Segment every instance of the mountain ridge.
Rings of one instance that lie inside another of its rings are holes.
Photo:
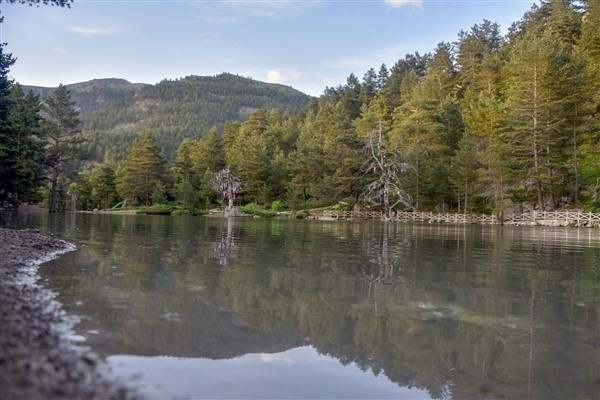
[[[261,109],[277,109],[283,112],[296,113],[307,105],[312,97],[286,85],[263,82],[229,73],[223,73],[213,76],[191,75],[173,80],[166,79],[156,84],[133,83],[121,78],[102,78],[66,85],[79,112],[83,130],[91,143],[87,149],[97,160],[102,160],[108,154],[119,160],[124,154],[122,147],[134,140],[140,132],[151,131],[168,159],[172,159],[181,141],[186,138],[201,139],[212,127],[220,131],[227,122],[235,121],[244,122],[252,112]],[[30,89],[44,99],[51,95],[55,88],[50,88],[22,85],[25,91]],[[119,137],[119,149],[115,148],[115,137]]]

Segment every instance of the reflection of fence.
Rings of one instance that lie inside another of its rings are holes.
[[[440,223],[463,224],[498,224],[502,223],[508,225],[529,225],[593,227],[600,227],[600,213],[587,213],[579,211],[534,211],[523,213],[506,215],[501,221],[496,215],[452,214],[441,214],[430,212],[398,212],[393,220],[400,221],[417,222]],[[360,219],[370,219],[377,220],[382,219],[382,213],[371,211],[344,211],[324,210],[322,217],[324,219],[345,220]]]

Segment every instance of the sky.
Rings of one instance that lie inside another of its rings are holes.
[[[459,32],[487,20],[498,23],[503,33],[534,4],[534,0],[286,0],[279,1],[251,0],[75,0],[70,9],[50,6],[32,7],[28,5],[0,3],[4,23],[0,24],[0,41],[8,44],[5,50],[18,60],[10,69],[10,77],[24,85],[53,87],[100,78],[122,78],[134,83],[154,84],[166,79],[172,80],[192,75],[211,76],[226,72],[262,81],[287,85],[310,95],[319,96],[327,88],[345,84],[348,76],[352,73],[361,79],[371,67],[378,71],[383,63],[389,68],[408,53],[424,54],[433,51],[439,42],[456,42]]]

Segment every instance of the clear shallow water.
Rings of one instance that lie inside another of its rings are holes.
[[[35,227],[75,243],[79,249],[41,267],[42,282],[55,291],[67,311],[82,318],[75,331],[86,338],[86,344],[109,361],[116,374],[139,385],[151,398],[599,398],[600,390],[600,230],[567,228],[390,224],[375,222],[349,222],[96,215],[66,215],[51,221],[46,213],[9,219],[8,226]]]

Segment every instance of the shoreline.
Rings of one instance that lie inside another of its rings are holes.
[[[54,298],[56,294],[37,283],[38,278],[37,271],[39,265],[67,252],[75,250],[75,246],[62,240],[39,234],[38,230],[30,229],[22,230],[0,229],[0,326],[0,399],[107,399],[122,400],[139,398],[138,394],[111,376],[107,365],[97,355],[85,348],[76,345],[69,337],[73,325],[59,303]]]

